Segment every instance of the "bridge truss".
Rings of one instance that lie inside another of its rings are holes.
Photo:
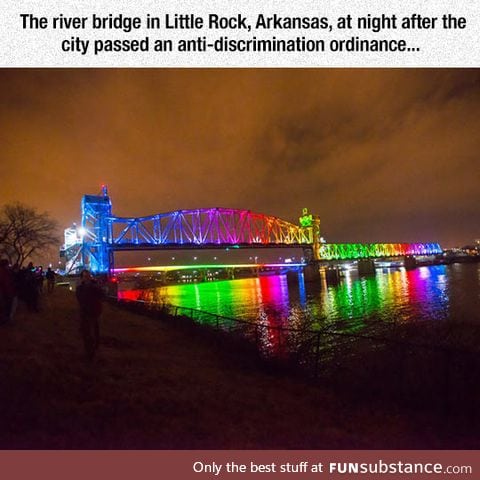
[[[112,231],[110,243],[114,248],[123,249],[135,249],[143,245],[148,247],[155,246],[175,247],[180,246],[187,248],[232,245],[303,245],[313,243],[312,230],[300,227],[275,217],[256,213],[246,210],[218,208],[183,210],[139,218],[122,218],[114,217],[110,219]]]

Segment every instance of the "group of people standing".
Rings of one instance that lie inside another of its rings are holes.
[[[35,267],[31,261],[27,267],[10,266],[8,260],[4,259],[0,259],[0,324],[8,323],[13,321],[19,300],[24,301],[29,310],[35,312],[39,312],[39,299],[41,294],[44,290],[44,284],[46,280],[48,294],[54,291],[56,274],[50,267],[44,272],[43,267],[39,266]]]
[[[13,322],[19,299],[25,302],[28,309],[33,312],[39,312],[39,299],[44,289],[44,284],[46,280],[48,294],[54,291],[56,275],[50,267],[45,273],[41,266],[36,267],[30,262],[26,268],[11,267],[7,259],[0,259],[0,324],[5,324]],[[102,311],[102,304],[105,297],[104,290],[88,270],[82,270],[80,280],[76,288],[76,296],[80,311],[80,331],[82,335],[86,354],[88,359],[92,360],[98,348],[100,339],[99,318]]]

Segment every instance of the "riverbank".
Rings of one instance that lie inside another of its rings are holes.
[[[0,328],[2,387],[0,391],[0,448],[88,448],[257,449],[402,448],[479,448],[478,438],[454,430],[447,420],[440,422],[424,413],[401,412],[392,406],[362,402],[361,398],[347,402],[332,391],[307,385],[303,381],[259,366],[253,359],[240,356],[221,345],[213,345],[205,335],[193,328],[184,328],[122,310],[114,305],[106,305],[102,320],[102,337],[98,358],[91,364],[84,359],[78,325],[78,314],[74,295],[68,290],[57,289],[51,296],[44,295],[41,314],[29,313],[21,304],[14,323]]]

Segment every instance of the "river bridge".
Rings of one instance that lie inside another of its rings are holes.
[[[98,195],[84,195],[81,204],[81,224],[65,230],[65,242],[60,253],[65,259],[67,273],[86,268],[97,274],[107,274],[112,272],[114,267],[114,252],[138,250],[255,248],[303,248],[306,268],[318,266],[320,262],[331,262],[347,260],[355,260],[365,264],[374,259],[403,257],[414,260],[416,256],[441,255],[442,249],[438,243],[353,243],[345,244],[323,243],[320,233],[320,218],[304,209],[297,225],[274,216],[239,209],[225,208],[204,208],[166,212],[143,217],[119,217],[112,214],[112,204],[106,186],[102,186],[102,192]]]

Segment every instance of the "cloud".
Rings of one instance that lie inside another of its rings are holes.
[[[262,211],[295,221],[302,206],[307,206],[322,217],[322,233],[331,241],[397,241],[438,240],[446,244],[465,243],[479,235],[477,210],[479,177],[478,158],[480,143],[480,70],[185,70],[77,70],[3,70],[0,82],[0,137],[2,144],[0,203],[19,200],[49,211],[65,226],[79,217],[79,202],[83,193],[95,193],[102,182],[108,183],[117,215],[140,215],[183,208],[210,206],[230,206]]]

